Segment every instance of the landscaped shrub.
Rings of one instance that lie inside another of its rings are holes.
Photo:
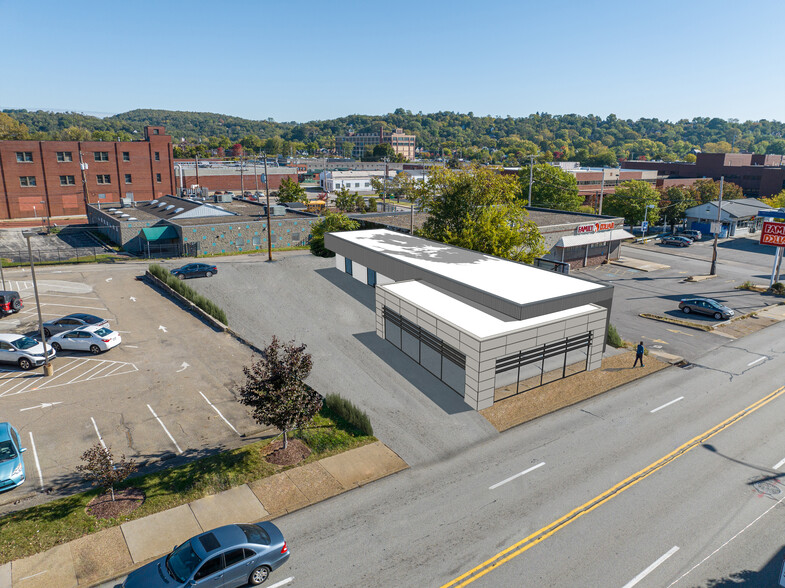
[[[356,406],[349,400],[337,394],[328,394],[325,398],[324,405],[327,409],[355,428],[364,435],[373,436],[373,430],[368,415]]]
[[[609,325],[607,332],[607,343],[612,346],[616,348],[620,348],[625,346],[624,342],[613,325]]]
[[[751,281],[748,280],[744,282],[738,287],[738,289],[749,290],[753,289],[754,285]]]
[[[173,290],[222,323],[227,325],[227,318],[225,312],[212,301],[197,292],[178,278],[174,276],[159,264],[151,264],[148,269],[151,274],[163,282]]]
[[[775,282],[769,289],[769,291],[775,294],[780,295],[784,295],[785,293],[785,284],[784,284],[780,282]]]

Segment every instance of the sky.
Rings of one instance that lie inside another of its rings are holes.
[[[0,0],[3,58],[0,68],[0,107],[82,112],[100,117],[141,108],[212,112],[252,119],[305,122],[358,114],[382,115],[398,108],[425,113],[444,111],[518,117],[537,112],[675,120],[700,116],[747,120],[785,119],[785,77],[782,64],[782,24],[785,20],[785,0],[558,1],[498,0],[494,2],[429,0],[297,2],[258,0],[225,1],[135,0],[128,2],[80,0],[38,0],[25,2]]]

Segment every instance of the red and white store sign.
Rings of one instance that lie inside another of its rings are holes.
[[[775,222],[764,222],[762,228],[760,244],[779,246],[785,246],[785,223]]]
[[[579,225],[576,229],[576,233],[579,234],[591,233],[608,230],[612,230],[615,224],[614,221],[609,221],[605,222],[599,222],[582,225]]]

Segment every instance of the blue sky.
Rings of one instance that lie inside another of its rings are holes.
[[[4,55],[0,69],[0,108],[66,110],[103,115],[144,108],[215,112],[255,119],[302,122],[354,114],[384,114],[400,107],[416,112],[455,111],[481,115],[524,116],[536,112],[677,120],[701,116],[748,120],[785,118],[785,75],[782,68],[782,24],[785,20],[785,4],[782,0],[580,1],[366,1],[181,1],[0,0]]]

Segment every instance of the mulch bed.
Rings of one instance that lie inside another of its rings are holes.
[[[283,449],[283,441],[276,441],[267,446],[262,450],[265,454],[265,458],[268,462],[276,465],[287,466],[296,464],[308,457],[311,453],[310,448],[304,443],[297,439],[289,439],[287,445],[286,449]]]
[[[86,508],[86,512],[92,516],[99,519],[107,519],[114,518],[131,513],[142,505],[145,499],[145,495],[141,490],[134,488],[126,488],[128,489],[115,490],[115,501],[112,500],[112,496],[110,490],[92,499]]]

